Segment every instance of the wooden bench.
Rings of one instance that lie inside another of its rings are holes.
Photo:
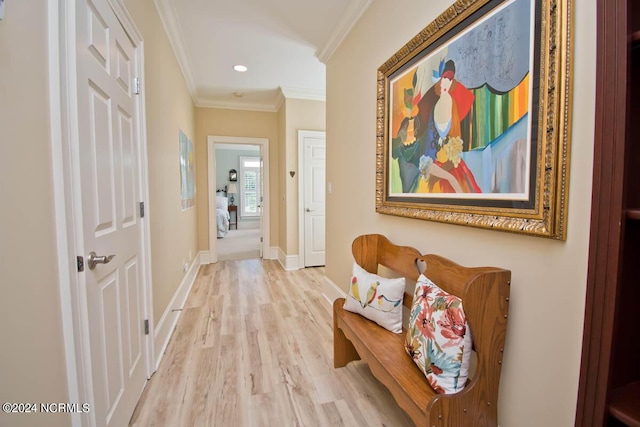
[[[367,363],[374,376],[387,387],[400,407],[405,411],[417,426],[497,426],[497,406],[501,367],[506,331],[511,271],[490,267],[466,268],[438,255],[422,255],[414,248],[394,245],[385,237],[377,234],[360,236],[353,241],[352,250],[356,262],[367,271],[377,274],[380,264],[413,281],[419,277],[419,265],[426,263],[425,275],[441,288],[460,297],[463,301],[464,309],[473,338],[477,361],[475,373],[462,391],[454,394],[436,394],[428,383],[424,375],[406,352],[404,346],[405,334],[394,334],[360,315],[343,310],[344,298],[337,299],[333,305],[334,339],[334,368],[340,368],[352,361],[361,359]],[[408,308],[412,307],[413,287],[408,282],[403,304]]]

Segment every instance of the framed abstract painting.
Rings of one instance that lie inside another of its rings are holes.
[[[378,70],[377,104],[376,211],[380,213],[507,231],[562,240],[566,240],[571,108],[572,0],[458,0],[382,65]]]
[[[195,196],[196,192],[195,185],[195,153],[192,141],[179,129],[180,161],[181,193],[181,207],[183,211],[195,206]]]

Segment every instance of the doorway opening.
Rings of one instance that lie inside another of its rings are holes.
[[[268,154],[268,139],[261,138],[208,136],[209,162],[209,245],[210,261],[263,258],[269,247]]]

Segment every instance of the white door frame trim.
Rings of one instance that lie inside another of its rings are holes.
[[[53,186],[58,276],[67,383],[69,402],[89,403],[94,408],[94,403],[85,277],[83,273],[77,273],[76,256],[85,254],[82,226],[82,202],[80,180],[76,59],[76,29],[75,25],[76,9],[74,0],[48,0],[49,98]],[[143,315],[150,322],[150,333],[145,337],[144,344],[147,349],[147,358],[144,362],[147,378],[153,373],[154,346],[152,341],[154,324],[152,304],[148,172],[145,104],[144,95],[138,98],[138,119],[140,196],[146,207],[145,218],[141,220],[143,238],[142,247],[142,274],[144,310]],[[144,76],[144,48],[142,36],[121,0],[107,0],[137,50],[140,77]],[[95,413],[91,411],[85,414],[70,413],[72,427],[96,425]],[[142,78],[142,90],[144,94],[144,79]]]
[[[207,138],[208,160],[208,205],[209,211],[208,215],[209,221],[209,249],[210,263],[214,263],[218,262],[217,247],[216,202],[215,196],[216,194],[216,166],[215,143],[253,145],[257,145],[261,146],[261,152],[263,159],[263,228],[262,232],[263,238],[262,247],[263,258],[267,259],[270,254],[270,204],[269,189],[270,181],[269,176],[270,172],[269,163],[269,138],[240,137],[209,135]]]
[[[305,187],[304,172],[304,143],[305,137],[313,137],[324,138],[326,142],[326,131],[320,131],[298,130],[298,200],[299,222],[298,221],[299,253],[299,268],[302,269],[306,267],[305,256],[305,220],[304,191]]]

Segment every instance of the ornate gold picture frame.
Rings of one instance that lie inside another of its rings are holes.
[[[571,111],[572,0],[458,0],[390,58],[378,69],[377,118],[376,211],[380,213],[513,232],[562,240],[566,239]]]

